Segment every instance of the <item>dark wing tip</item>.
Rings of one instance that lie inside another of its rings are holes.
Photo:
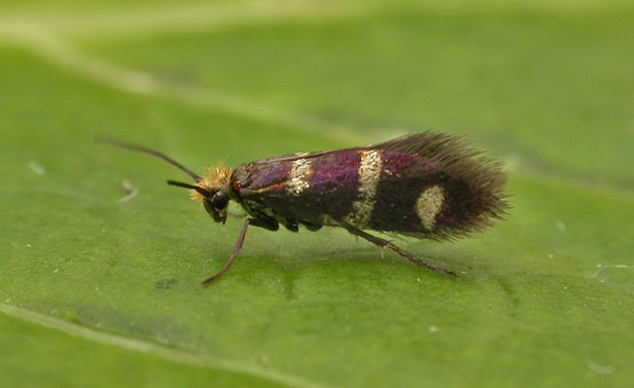
[[[445,190],[447,198],[441,214],[437,218],[433,233],[424,237],[438,239],[450,239],[461,236],[467,236],[491,226],[494,219],[501,220],[507,216],[511,206],[509,202],[510,194],[506,191],[507,177],[503,170],[503,163],[482,155],[484,151],[469,147],[468,136],[447,134],[431,131],[407,135],[373,146],[388,151],[411,154],[440,163],[444,178],[441,184]]]

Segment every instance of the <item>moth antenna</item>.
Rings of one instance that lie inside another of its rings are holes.
[[[106,144],[126,149],[140,152],[152,155],[164,160],[181,170],[193,178],[196,182],[200,182],[203,178],[201,177],[184,166],[166,155],[155,150],[149,148],[134,144],[122,141],[118,139],[102,135],[97,135],[94,142]]]
[[[198,186],[189,184],[187,183],[170,180],[168,180],[167,183],[174,186],[186,188],[195,190],[199,193],[205,197],[207,197],[211,194],[208,191]]]

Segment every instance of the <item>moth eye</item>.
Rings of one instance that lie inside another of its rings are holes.
[[[214,208],[219,209],[224,209],[227,205],[229,200],[227,195],[226,192],[222,191],[218,191],[211,199],[211,203]]]

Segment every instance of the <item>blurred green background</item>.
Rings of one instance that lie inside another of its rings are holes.
[[[533,386],[621,387],[634,385],[634,81],[634,4],[630,1],[371,1],[114,1],[18,2],[0,2],[0,297],[0,383],[3,387],[224,386],[349,387],[484,387]],[[156,159],[92,143],[97,132],[158,148],[196,171],[222,160],[233,166],[270,155],[363,145],[426,129],[468,134],[488,154],[505,162],[514,206],[507,220],[475,238],[451,243],[402,240],[401,247],[463,275],[460,282],[416,267],[391,252],[382,260],[378,249],[336,229],[271,233],[254,227],[230,273],[204,291],[198,283],[219,269],[229,256],[242,224],[236,218],[218,226],[181,190],[166,186],[165,179],[184,179],[183,174]],[[123,203],[127,187],[138,194]]]

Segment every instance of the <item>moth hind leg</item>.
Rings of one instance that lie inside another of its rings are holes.
[[[352,227],[347,227],[347,230],[354,235],[362,238],[382,248],[388,248],[394,251],[418,265],[429,269],[452,277],[459,280],[459,276],[453,272],[447,270],[426,262],[418,258],[403,250],[389,241],[372,235],[362,231],[362,230]]]

